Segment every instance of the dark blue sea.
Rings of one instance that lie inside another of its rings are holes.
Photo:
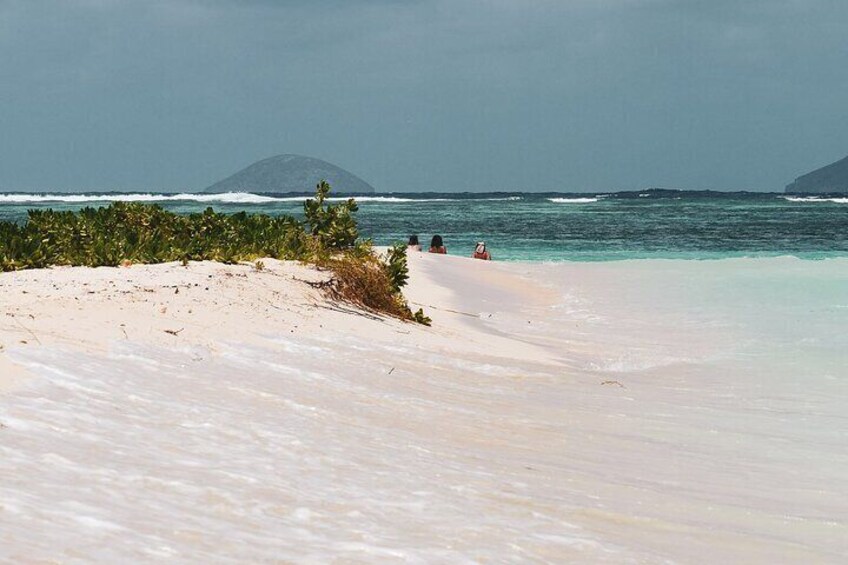
[[[512,193],[401,193],[360,196],[358,218],[362,235],[382,245],[404,240],[416,233],[425,246],[433,234],[441,234],[450,254],[469,255],[477,240],[485,240],[495,259],[543,261],[599,261],[642,258],[670,258],[703,259],[791,255],[811,259],[848,256],[848,197],[804,197],[770,193],[735,193],[652,190],[604,194]],[[113,200],[155,202],[177,213],[197,212],[209,206],[226,214],[240,211],[301,216],[304,195],[272,194],[63,194],[0,194],[0,220],[25,221],[27,209],[46,208],[74,210],[87,206],[102,206]]]

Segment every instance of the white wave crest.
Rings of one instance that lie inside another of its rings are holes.
[[[182,193],[180,194],[102,194],[98,195],[72,194],[0,194],[0,203],[18,204],[55,202],[59,203],[114,202],[116,201],[129,202],[191,201],[202,202],[247,203],[263,203],[276,201],[281,199],[248,193],[196,194]]]
[[[398,203],[419,202],[451,202],[474,201],[518,201],[524,199],[520,196],[501,197],[487,198],[448,198],[444,197],[434,198],[416,198],[389,196],[358,196],[353,198],[358,202]],[[331,197],[326,200],[347,200],[347,197]]]
[[[453,199],[444,198],[422,199],[399,197],[367,196],[358,196],[353,198],[358,202],[370,202],[393,203],[420,202],[433,202],[450,201]],[[348,197],[332,197],[326,200],[339,201],[347,200]]]
[[[848,204],[848,197],[821,198],[819,197],[801,197],[785,196],[780,198],[782,198],[790,202],[811,203],[829,202],[843,204]]]
[[[259,204],[278,202],[302,202],[311,196],[290,196],[278,197],[266,196],[250,193],[231,193],[211,194],[181,193],[177,194],[60,194],[0,194],[0,204],[61,203],[116,202],[160,202],[179,201],[208,203]],[[366,202],[383,203],[435,202],[452,202],[460,199],[448,198],[416,198],[389,196],[358,196],[354,199],[360,203]],[[467,200],[502,201],[513,201],[522,200],[520,196],[497,198],[472,198]],[[330,201],[345,201],[350,197],[337,196],[326,199]]]
[[[596,197],[579,197],[577,198],[548,198],[547,200],[553,203],[566,204],[581,204],[597,202],[599,199]]]

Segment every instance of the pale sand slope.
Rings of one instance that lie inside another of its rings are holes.
[[[649,262],[600,265],[510,265],[415,254],[407,296],[434,318],[433,328],[381,319],[328,302],[304,282],[325,276],[300,266],[265,260],[267,270],[212,264],[137,266],[127,269],[58,269],[0,275],[0,525],[0,561],[39,561],[346,562],[838,562],[848,554],[844,417],[845,380],[826,378],[843,370],[842,341],[820,344],[821,379],[800,385],[769,364],[753,349],[726,355],[735,344],[752,343],[748,325],[735,323],[740,304],[713,314],[687,298],[693,281],[711,280],[699,298],[715,299],[733,277],[750,279],[795,269],[800,277],[818,276],[829,283],[846,279],[846,263],[749,263]],[[750,308],[772,312],[773,303],[754,303]],[[842,325],[845,313],[834,310],[832,323]],[[786,329],[786,344],[799,340]],[[785,344],[787,358],[798,353]]]
[[[415,336],[403,339],[466,353],[469,346],[457,339],[467,340],[477,350],[517,359],[552,359],[545,351],[532,345],[470,331],[463,325],[472,315],[451,310],[453,290],[419,273],[407,293],[415,303],[439,305],[430,312],[440,331],[380,318],[345,305],[326,300],[321,293],[305,283],[324,280],[330,275],[295,263],[266,259],[261,272],[251,265],[229,266],[212,262],[194,263],[187,267],[175,264],[118,268],[59,268],[0,274],[0,333],[0,347],[20,349],[24,346],[61,345],[98,353],[108,352],[115,341],[123,340],[165,347],[199,345],[215,350],[216,343],[227,340],[252,341],[260,335],[276,334],[284,330],[287,334],[362,335],[388,342],[397,339],[397,334]],[[0,356],[0,390],[20,380],[27,370],[11,362],[7,356]],[[516,289],[516,278],[507,276],[488,280],[489,290],[481,296],[500,296],[501,288]],[[539,303],[550,297],[540,286],[534,292]],[[458,258],[445,258],[448,263]]]

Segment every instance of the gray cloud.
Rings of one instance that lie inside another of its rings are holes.
[[[848,154],[848,116],[843,99],[848,86],[848,4],[829,0],[676,1],[672,0],[555,0],[285,1],[182,0],[141,2],[100,0],[40,1],[0,2],[0,189],[198,189],[257,159],[277,153],[296,152],[322,157],[352,170],[383,190],[517,189],[612,190],[658,185],[736,189],[779,189],[799,172]]]

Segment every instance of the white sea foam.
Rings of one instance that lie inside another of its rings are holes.
[[[289,199],[270,197],[247,193],[197,194],[184,193],[174,194],[157,194],[145,193],[143,194],[0,194],[0,203],[16,204],[41,203],[48,203],[52,202],[61,203],[112,202],[118,201],[129,202],[148,202],[181,201],[235,203],[248,204],[259,204]],[[298,197],[291,200],[303,200],[305,197]]]
[[[557,198],[548,198],[547,200],[553,203],[564,204],[581,204],[597,202],[600,199],[597,197],[588,197],[566,198],[559,197]]]
[[[0,203],[11,204],[63,203],[128,202],[167,202],[180,201],[205,203],[260,204],[279,202],[302,202],[310,196],[289,196],[275,197],[249,193],[231,193],[211,194],[181,193],[175,194],[140,193],[112,194],[0,194]],[[391,203],[434,202],[447,202],[459,200],[455,198],[415,198],[391,196],[355,196],[356,202]],[[523,199],[519,195],[508,197],[484,198],[470,198],[462,200],[500,201],[517,201]],[[346,201],[349,197],[335,196],[326,199],[330,201]]]
[[[783,199],[791,202],[806,203],[816,203],[827,202],[843,204],[848,204],[848,197],[835,197],[831,198],[811,197],[804,197],[786,196],[782,196]]]
[[[444,202],[467,201],[519,201],[524,199],[520,196],[481,198],[446,198],[442,197],[436,198],[416,198],[389,196],[358,196],[354,198],[358,202],[398,203],[427,202]],[[332,197],[327,200],[346,200],[346,197]]]

